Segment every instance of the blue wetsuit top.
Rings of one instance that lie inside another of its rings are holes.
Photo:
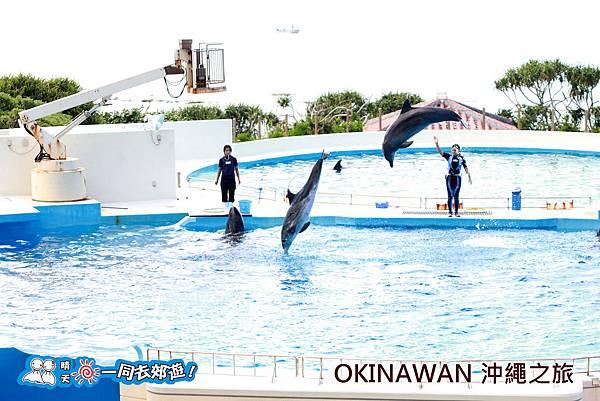
[[[461,154],[454,155],[444,152],[442,156],[448,161],[448,175],[453,176],[460,176],[461,172],[461,166],[468,167],[464,158]]]
[[[229,178],[233,179],[235,177],[234,173],[235,169],[236,166],[237,168],[238,163],[236,158],[230,155],[231,156],[225,156],[220,159],[219,162],[218,166],[222,169],[222,177],[225,178]]]

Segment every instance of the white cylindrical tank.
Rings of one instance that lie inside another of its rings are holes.
[[[61,202],[82,200],[86,198],[86,186],[84,172],[84,168],[79,167],[79,163],[77,158],[68,158],[65,160],[43,160],[39,162],[38,166],[32,170],[31,182],[32,188],[32,199],[36,201],[49,202]]]

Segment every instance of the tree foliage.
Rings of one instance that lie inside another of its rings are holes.
[[[422,102],[424,100],[419,95],[406,92],[390,92],[385,94],[380,98],[373,102],[369,103],[368,108],[368,112],[369,118],[374,118],[379,116],[380,109],[382,114],[390,113],[401,109],[406,99],[408,99],[412,105]]]
[[[9,75],[0,77],[0,128],[12,128],[18,126],[17,121],[19,112],[78,92],[82,89],[77,82],[71,79],[62,77],[49,79],[38,78],[28,74],[19,74],[15,75]],[[87,108],[91,107],[91,104],[85,104],[55,115],[49,116],[39,120],[42,125],[63,125],[67,123],[74,117]]]
[[[531,60],[519,66],[510,69],[495,82],[495,87],[509,99],[514,107],[514,115],[520,116],[521,129],[529,129],[548,130],[553,128],[564,130],[578,130],[583,121],[584,127],[596,129],[599,122],[594,117],[594,108],[597,103],[594,94],[600,81],[600,69],[592,66],[570,66],[559,60]]]
[[[203,120],[221,119],[226,118],[223,110],[215,106],[195,105],[191,105],[175,110],[169,111],[165,113],[165,119],[171,121],[180,121]]]

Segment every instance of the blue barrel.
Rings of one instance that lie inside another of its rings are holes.
[[[518,187],[512,191],[512,210],[521,210],[521,189]]]
[[[251,207],[252,201],[248,200],[239,200],[240,213],[245,214],[251,214]]]

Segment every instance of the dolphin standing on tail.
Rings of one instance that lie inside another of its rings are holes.
[[[407,98],[404,103],[399,116],[394,123],[392,123],[386,131],[382,146],[384,156],[392,168],[396,151],[401,148],[407,148],[414,142],[407,140],[431,124],[444,121],[460,121],[466,129],[467,126],[458,114],[451,110],[434,107],[419,107],[413,108]]]
[[[228,220],[227,219],[225,234],[239,234],[244,232],[245,230],[243,219],[241,214],[238,209],[234,206],[232,206],[229,211]]]
[[[281,241],[284,251],[287,252],[297,235],[307,229],[310,224],[310,214],[316,195],[319,183],[324,160],[328,158],[328,153],[323,152],[320,158],[313,167],[310,175],[306,183],[298,193],[294,194],[289,191],[287,196],[290,201],[290,206],[286,214],[281,231]]]

